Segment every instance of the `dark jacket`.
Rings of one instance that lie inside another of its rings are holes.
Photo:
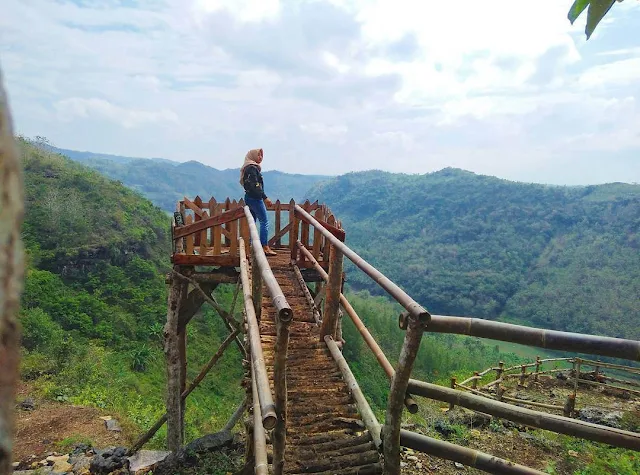
[[[264,192],[263,176],[257,166],[250,165],[245,168],[243,178],[244,179],[243,183],[246,194],[246,196],[254,199],[263,200],[267,198]]]

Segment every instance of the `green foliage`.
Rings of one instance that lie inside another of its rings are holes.
[[[307,195],[328,203],[347,231],[347,243],[365,259],[397,283],[434,314],[467,316],[508,321],[547,328],[640,339],[637,317],[640,313],[640,194],[640,186],[621,184],[579,187],[563,187],[517,183],[454,169],[423,175],[391,174],[377,171],[347,174],[314,188]],[[347,262],[347,284],[355,290],[364,289],[376,295],[384,294],[366,275]]]
[[[586,29],[585,27],[585,33],[588,41],[597,26],[611,8],[616,1],[616,0],[575,0],[568,13],[568,18],[572,24],[588,6]]]

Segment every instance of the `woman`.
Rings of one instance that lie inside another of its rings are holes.
[[[252,149],[246,154],[243,165],[240,172],[240,184],[245,188],[245,203],[249,208],[254,219],[260,221],[260,240],[264,251],[267,256],[275,256],[276,254],[268,245],[268,222],[266,206],[271,206],[271,202],[264,192],[263,178],[261,172],[261,163],[263,159],[263,149]]]

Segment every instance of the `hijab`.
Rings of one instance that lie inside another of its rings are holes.
[[[244,187],[244,172],[247,167],[252,165],[257,167],[261,171],[261,165],[257,161],[259,158],[259,154],[262,149],[251,149],[246,155],[244,159],[244,163],[240,171],[240,184]]]

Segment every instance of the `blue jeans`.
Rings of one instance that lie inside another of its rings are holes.
[[[256,199],[245,196],[245,203],[249,208],[254,219],[259,221],[260,223],[259,231],[261,244],[264,246],[268,244],[268,225],[267,210],[265,205],[263,201],[259,199]]]

